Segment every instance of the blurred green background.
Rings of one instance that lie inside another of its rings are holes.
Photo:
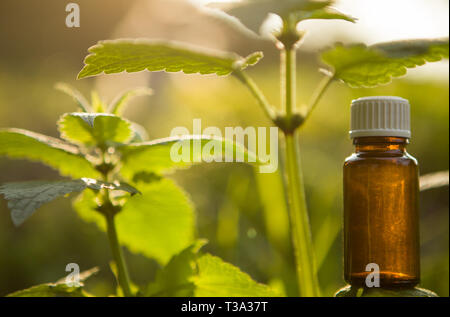
[[[147,73],[105,76],[95,79],[75,80],[88,48],[98,40],[122,37],[154,37],[175,39],[245,54],[262,49],[266,56],[250,73],[272,103],[279,104],[279,80],[277,51],[269,41],[248,38],[216,19],[202,16],[198,9],[186,1],[167,0],[117,1],[77,1],[81,9],[81,28],[71,30],[65,26],[65,2],[54,0],[33,1],[1,0],[0,8],[0,127],[18,127],[58,137],[55,121],[61,114],[76,110],[75,105],[70,98],[53,89],[54,83],[62,81],[73,85],[88,96],[91,89],[97,89],[106,100],[123,89],[139,85],[149,86],[155,90],[154,96],[136,99],[125,113],[126,117],[147,127],[150,139],[169,136],[172,127],[185,126],[192,131],[192,119],[201,117],[203,128],[209,126],[269,126],[268,122],[251,96],[234,78],[160,73]],[[319,276],[324,295],[331,296],[339,288],[345,285],[342,276],[342,165],[344,158],[352,152],[352,145],[348,135],[350,101],[357,97],[371,95],[396,95],[409,99],[412,106],[412,141],[408,151],[418,159],[422,174],[448,169],[449,153],[449,108],[448,63],[438,63],[385,86],[373,89],[350,89],[339,83],[333,85],[302,130],[301,145],[307,195],[315,248],[320,265]],[[209,240],[206,250],[238,266],[258,281],[283,289],[287,295],[296,295],[293,261],[284,196],[280,174],[258,174],[244,164],[225,164],[215,163],[195,166],[191,169],[178,172],[173,176],[190,195],[196,207],[198,236]],[[65,264],[76,261],[82,270],[98,265],[102,271],[88,282],[88,290],[105,295],[113,292],[113,276],[109,269],[110,254],[105,234],[98,231],[94,225],[83,223],[71,208],[71,199],[60,199],[44,206],[21,227],[14,228],[4,200],[0,198],[0,295],[41,283],[54,281],[65,275]],[[421,242],[422,286],[445,296],[449,296],[449,250],[448,187],[421,192]],[[316,52],[317,47],[330,45],[336,41],[377,41],[380,35],[367,33],[368,25],[352,29],[337,22],[333,32],[316,24],[307,25],[311,32],[298,56],[298,102],[306,102],[321,76],[317,70],[321,65]],[[0,182],[59,178],[56,172],[40,164],[0,158]],[[138,285],[152,280],[158,265],[152,260],[126,252],[132,276]],[[423,14],[433,10],[444,10],[448,22],[448,2],[435,0],[432,5],[409,0],[417,6],[423,5]],[[358,12],[351,12],[353,1],[341,1],[348,12],[358,17]],[[384,2],[367,1],[367,6],[381,7]]]

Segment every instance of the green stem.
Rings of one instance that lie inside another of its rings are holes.
[[[279,126],[285,136],[286,142],[286,174],[288,198],[289,203],[288,206],[291,225],[291,236],[293,241],[299,292],[301,296],[320,296],[320,290],[317,275],[317,270],[311,235],[301,168],[297,136],[296,131],[299,125],[295,125],[296,85],[296,58],[295,41],[291,41],[292,45],[284,45],[281,52],[281,93],[282,103],[285,109],[285,113],[282,117],[284,124]],[[272,106],[269,104],[263,94],[252,80],[243,71],[238,71],[233,74],[247,86],[253,95],[258,101],[266,114],[275,124],[279,121]],[[314,94],[310,109],[314,108],[325,90],[332,80],[327,78],[327,82],[320,85],[318,93]]]
[[[108,189],[104,189],[102,195],[102,213],[105,217],[107,228],[107,233],[111,251],[113,259],[116,265],[117,271],[117,278],[119,286],[122,290],[124,295],[128,297],[134,296],[131,290],[131,284],[127,267],[118,238],[115,222],[114,218],[118,210],[116,210],[111,201]],[[103,172],[103,180],[106,182],[110,181],[110,173],[110,171]],[[103,164],[107,164],[107,159],[106,150],[102,150],[102,158]]]
[[[299,292],[301,296],[320,296],[320,290],[317,276],[317,272],[309,222],[303,179],[300,162],[299,145],[296,135],[295,128],[293,131],[289,130],[283,131],[285,136],[286,144],[286,167],[288,202],[288,207],[291,225],[291,236],[293,243]],[[296,53],[294,45],[290,46],[285,45],[281,53],[281,90],[282,101],[285,106],[285,118],[289,125],[295,110],[296,98]]]
[[[327,89],[332,82],[334,78],[333,76],[327,75],[326,75],[319,84],[319,85],[314,92],[309,103],[306,114],[305,113],[303,122],[304,121],[308,118],[316,106]]]
[[[118,281],[119,285],[123,291],[124,295],[128,297],[133,296],[130,285],[130,281],[128,271],[118,239],[114,218],[114,214],[110,213],[105,213],[105,215],[107,226],[107,232],[109,240],[111,251],[115,262],[117,267]]]
[[[291,233],[294,249],[299,290],[301,296],[305,296],[309,297],[316,296],[320,296],[320,292],[314,253],[308,216],[306,200],[304,188],[302,171],[300,166],[298,140],[295,133],[285,135],[286,145],[286,161],[287,183],[287,188],[289,204],[289,210],[291,225]]]
[[[261,91],[255,83],[247,74],[242,71],[235,71],[237,72],[233,73],[241,82],[245,84],[245,86],[249,89],[252,94],[257,100],[265,113],[268,117],[269,119],[274,120],[276,116],[275,112],[273,108],[267,100],[263,93]]]
[[[289,122],[292,116],[294,110],[296,97],[296,75],[296,52],[294,47],[289,48],[281,50],[281,90],[282,102],[285,106],[286,118],[287,122]]]

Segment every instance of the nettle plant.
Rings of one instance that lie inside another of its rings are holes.
[[[69,181],[4,184],[0,190],[9,201],[14,223],[21,223],[35,208],[59,195],[86,189],[74,204],[82,218],[96,223],[108,232],[121,294],[129,295],[274,296],[278,294],[266,286],[255,282],[247,275],[216,257],[198,252],[203,242],[194,239],[192,206],[185,194],[163,173],[186,163],[173,163],[169,157],[170,145],[179,140],[168,139],[142,142],[142,129],[119,116],[127,93],[106,109],[97,97],[89,106],[78,93],[70,90],[84,112],[65,114],[58,123],[63,141],[21,130],[1,130],[0,135],[0,153],[11,157],[38,160],[58,169],[63,175],[75,178]],[[244,70],[256,64],[263,56],[262,52],[256,52],[244,57],[228,52],[221,52],[176,42],[162,40],[126,39],[102,41],[92,47],[78,78],[122,72],[159,71],[224,75],[232,75],[247,87],[267,116],[282,133],[284,142],[285,178],[299,292],[300,296],[320,296],[320,291],[310,229],[303,181],[298,138],[301,128],[331,83],[339,81],[353,87],[369,87],[389,83],[392,77],[404,75],[407,69],[448,57],[448,39],[425,39],[390,42],[367,46],[363,44],[346,45],[338,44],[321,52],[322,61],[328,66],[321,81],[309,102],[298,107],[296,99],[296,54],[303,38],[302,21],[313,19],[336,19],[354,23],[356,19],[332,8],[333,1],[289,0],[249,0],[235,3],[228,3],[222,12],[216,8],[204,8],[204,12],[222,18],[247,34],[271,37],[280,54],[281,111],[269,103],[263,93]],[[131,283],[117,237],[117,232],[124,245],[134,252],[138,252],[155,259],[164,265],[151,285],[139,290]],[[53,291],[82,294],[82,287],[71,288],[64,284],[56,283],[37,287],[49,294]],[[235,151],[243,151],[248,154],[242,146],[233,144]],[[268,20],[281,21],[277,26],[269,26]],[[186,141],[199,136],[186,136]],[[30,294],[18,291],[17,295]]]
[[[119,287],[116,295],[139,296],[280,296],[277,292],[265,285],[257,283],[236,267],[212,255],[199,253],[200,249],[206,241],[195,237],[194,208],[187,194],[170,179],[164,176],[175,169],[189,166],[188,162],[171,160],[171,148],[176,142],[182,148],[189,148],[191,162],[200,161],[197,156],[205,158],[205,145],[231,148],[223,156],[240,155],[247,161],[252,154],[242,146],[223,139],[189,135],[146,141],[147,136],[143,127],[120,116],[132,96],[152,94],[149,88],[140,88],[122,92],[108,106],[93,92],[91,104],[75,89],[65,84],[59,84],[55,87],[74,98],[82,112],[66,113],[57,121],[61,139],[19,129],[0,129],[0,154],[13,158],[22,158],[41,162],[58,170],[61,175],[71,177],[71,180],[49,181],[35,181],[6,183],[0,186],[0,193],[7,199],[14,225],[20,225],[44,203],[73,192],[81,192],[72,205],[82,219],[97,224],[100,229],[107,232],[113,259],[111,269],[116,277]],[[159,262],[162,267],[151,284],[140,288],[131,281],[122,251],[121,244],[133,252],[142,254]],[[83,284],[75,285],[73,280],[62,279],[55,283],[44,284],[10,294],[12,296],[92,296],[83,289]],[[80,283],[96,272],[95,268],[80,274]],[[194,139],[199,141],[200,152],[193,151],[192,145]]]

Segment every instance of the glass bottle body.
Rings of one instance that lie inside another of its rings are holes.
[[[418,198],[419,191],[418,164],[416,160],[405,151],[409,139],[396,137],[360,137],[354,139],[355,152],[345,160],[343,171],[344,180],[344,279],[350,284],[356,286],[364,286],[368,274],[373,273],[373,265],[368,267],[368,264],[375,263],[379,269],[380,287],[390,287],[398,286],[410,287],[418,284],[420,279],[419,236],[419,221]]]

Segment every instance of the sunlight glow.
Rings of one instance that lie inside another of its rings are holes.
[[[194,3],[198,5],[205,5],[211,3],[218,3],[235,2],[240,2],[240,0],[189,0],[189,1]]]

